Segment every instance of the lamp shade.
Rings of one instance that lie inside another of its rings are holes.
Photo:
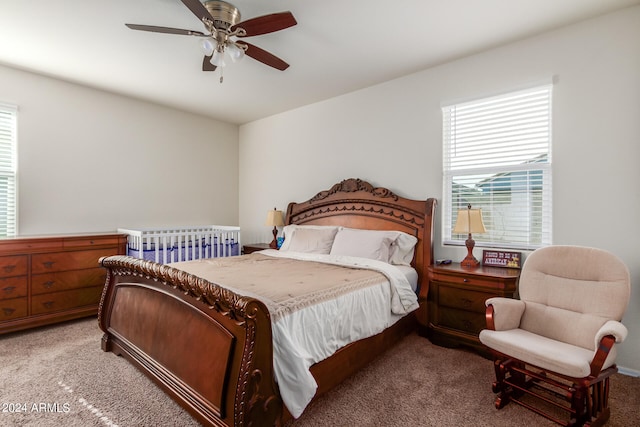
[[[482,209],[470,209],[459,209],[456,223],[452,232],[460,234],[479,233],[485,233],[486,231],[482,217]]]
[[[467,209],[462,209],[458,211],[458,215],[456,223],[452,232],[459,234],[467,234],[468,236],[465,242],[465,246],[467,247],[468,253],[464,260],[461,261],[460,265],[465,268],[476,268],[480,263],[473,255],[473,249],[475,245],[475,242],[472,237],[472,233],[485,233],[486,231],[482,218],[482,213],[481,209],[472,209],[470,204],[468,204]]]
[[[264,225],[276,227],[279,226],[283,226],[284,224],[283,212],[280,210],[276,210],[274,207],[274,209],[268,212],[267,217]]]

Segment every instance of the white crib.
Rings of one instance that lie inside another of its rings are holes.
[[[224,257],[240,255],[240,227],[231,226],[208,225],[210,226],[195,226],[164,228],[149,228],[129,229],[121,228],[117,231],[128,235],[127,255],[137,258],[153,261],[164,264],[175,262],[206,258]]]

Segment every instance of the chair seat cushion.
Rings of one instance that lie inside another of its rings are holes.
[[[575,378],[583,378],[589,376],[591,372],[590,364],[594,356],[594,351],[544,337],[521,329],[514,329],[503,331],[497,331],[485,329],[479,334],[480,341],[488,347],[509,356],[540,368]],[[604,369],[612,365],[615,358],[610,358],[603,368]]]

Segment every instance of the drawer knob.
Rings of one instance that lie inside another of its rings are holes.
[[[470,280],[467,278],[463,278],[463,282],[466,283],[468,283]]]
[[[46,261],[42,263],[45,268],[52,268],[52,267],[55,263],[55,261]]]
[[[15,310],[16,309],[6,307],[2,309],[5,315],[11,315]]]
[[[54,284],[56,282],[52,281],[48,281],[43,283],[43,286],[47,289],[51,288]]]
[[[52,308],[54,304],[54,301],[46,301],[48,302],[43,302],[43,306],[46,308]]]
[[[3,266],[3,271],[6,273],[11,273],[16,267],[16,265],[5,265],[7,266]]]
[[[8,294],[12,293],[15,288],[16,290],[16,287],[14,286],[9,286],[4,288],[3,287],[3,291]]]
[[[474,301],[464,298],[461,299],[462,306],[467,308],[470,307],[473,302]]]
[[[472,322],[468,320],[465,320],[462,322],[465,329],[466,330],[470,332],[473,331],[473,324]]]

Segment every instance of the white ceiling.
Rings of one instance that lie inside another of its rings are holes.
[[[224,68],[224,82],[220,85],[218,72],[201,72],[202,54],[196,37],[134,31],[124,27],[125,22],[204,31],[203,24],[178,0],[58,0],[49,3],[32,0],[0,0],[0,64],[11,66],[213,117],[224,121],[240,124],[373,85],[499,45],[635,4],[640,0],[274,0],[230,0],[241,11],[243,20],[267,14],[290,10],[299,25],[278,32],[245,39],[290,63],[290,69],[278,71],[248,57]]]

